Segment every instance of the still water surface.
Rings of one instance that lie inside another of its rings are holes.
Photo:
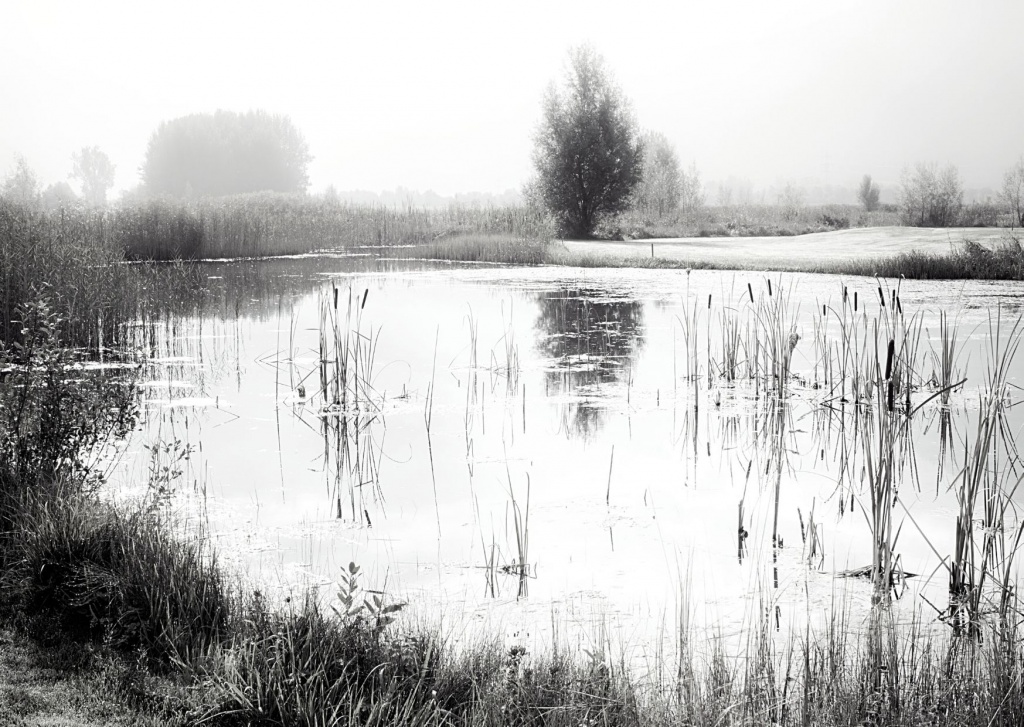
[[[860,609],[868,603],[870,586],[835,574],[872,563],[863,476],[852,425],[857,407],[827,386],[814,331],[823,320],[836,337],[844,284],[862,316],[880,312],[876,280],[804,275],[772,275],[773,295],[787,295],[795,332],[790,393],[778,406],[743,375],[732,383],[720,375],[725,319],[751,320],[751,299],[767,295],[766,274],[609,269],[457,267],[327,256],[204,265],[204,284],[143,327],[149,356],[145,420],[118,478],[126,491],[165,486],[171,506],[208,529],[222,559],[254,579],[265,592],[284,595],[310,583],[329,599],[340,569],[353,560],[367,572],[366,587],[382,589],[459,634],[479,623],[543,643],[554,629],[585,644],[597,628],[611,628],[622,643],[648,645],[675,630],[680,599],[689,605],[692,622],[724,635],[741,633],[753,615],[769,608],[781,626],[827,611],[838,597]],[[912,449],[903,454],[896,522],[903,523],[896,549],[910,578],[902,604],[946,603],[947,578],[938,558],[952,551],[957,500],[949,490],[974,424],[991,314],[1016,320],[1022,292],[1018,284],[902,282],[901,308],[922,317],[916,404],[927,399],[940,310],[958,316],[961,346],[957,367],[969,379],[946,408],[954,447],[941,452],[942,406],[929,401],[912,417]],[[325,309],[358,355],[358,383],[342,407],[321,385],[321,335]],[[1015,437],[1022,421],[1011,406],[1006,422]],[[1024,359],[1019,359],[1009,380],[1019,385]]]

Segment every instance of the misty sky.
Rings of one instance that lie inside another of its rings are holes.
[[[117,164],[117,190],[135,186],[148,139],[160,121],[195,112],[260,109],[289,115],[310,143],[312,191],[334,184],[339,190],[432,189],[440,194],[518,189],[531,173],[531,140],[546,85],[563,74],[568,47],[589,41],[604,56],[643,126],[667,134],[685,165],[694,162],[706,181],[746,178],[760,187],[785,183],[854,185],[864,173],[894,184],[905,164],[923,161],[957,164],[967,188],[998,188],[1004,171],[1024,152],[1024,3],[1018,2],[663,2],[240,2],[54,2],[42,0],[2,0],[0,15],[0,178],[8,174],[20,152],[45,184],[68,178],[73,150],[98,144]]]

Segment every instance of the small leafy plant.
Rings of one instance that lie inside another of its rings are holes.
[[[351,561],[346,571],[343,568],[338,595],[340,607],[332,605],[332,609],[346,625],[367,625],[375,637],[379,638],[383,632],[395,619],[394,615],[406,607],[406,602],[388,602],[384,591],[364,590],[359,583],[361,568]]]

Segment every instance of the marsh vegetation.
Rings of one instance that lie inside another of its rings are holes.
[[[10,334],[3,353],[5,612],[41,636],[47,628],[129,657],[123,692],[166,721],[231,723],[650,724],[963,723],[1017,724],[1024,706],[1016,599],[1020,463],[1014,442],[1021,328],[1012,288],[965,283],[956,290],[923,282],[702,271],[459,266],[345,256],[149,267],[71,255],[109,247],[61,247],[70,264],[28,256]],[[114,277],[98,290],[73,277],[83,258]],[[61,243],[25,226],[33,250]]]

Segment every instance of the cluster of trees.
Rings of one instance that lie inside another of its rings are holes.
[[[963,184],[958,170],[952,163],[941,168],[933,163],[920,163],[904,169],[900,182],[899,207],[904,224],[916,226],[941,227],[955,225],[962,222],[965,210]],[[976,207],[984,208],[991,217],[991,221],[984,224],[995,224],[999,215],[1009,212],[1012,225],[1024,227],[1024,155],[1004,176],[1003,184],[998,196],[1001,207],[997,207],[987,202]],[[873,183],[870,175],[864,175],[857,195],[865,210],[872,211],[879,207],[879,188]],[[968,208],[967,217],[972,217]]]
[[[218,111],[211,114],[195,114],[163,122],[150,138],[142,169],[141,195],[177,197],[214,196],[264,191],[304,193],[308,186],[308,164],[311,159],[306,141],[288,117],[257,111],[242,113]],[[24,158],[18,156],[13,170],[0,184],[0,195],[27,206],[51,208],[82,202],[101,207],[114,183],[115,167],[106,153],[94,145],[73,153],[70,178],[81,186],[80,198],[65,180],[41,189],[38,179]]]
[[[533,159],[537,177],[528,188],[528,200],[542,205],[555,216],[563,234],[589,236],[600,218],[633,208],[658,217],[704,204],[704,195],[696,169],[684,174],[673,146],[663,134],[652,132],[641,134],[628,100],[614,84],[602,58],[590,46],[570,50],[567,74],[561,87],[553,84],[544,96],[542,119],[536,134]],[[959,222],[964,204],[963,183],[954,165],[919,164],[905,171],[901,180],[899,206],[905,225],[944,227]],[[1006,174],[1000,199],[1013,215],[1014,223],[1024,226],[1024,157]],[[880,188],[865,174],[858,190],[858,198],[867,212],[880,208]],[[788,184],[779,194],[778,203],[790,211],[802,206],[802,191]],[[720,203],[728,203],[732,195],[727,195]]]
[[[675,148],[664,134],[653,131],[641,133],[629,101],[614,83],[602,57],[587,45],[570,51],[567,74],[561,86],[552,82],[543,99],[542,119],[534,138],[535,179],[527,188],[528,201],[544,206],[555,218],[563,234],[589,236],[601,218],[634,209],[654,218],[699,208],[706,202],[697,169],[682,170]],[[141,194],[179,198],[228,195],[264,191],[304,193],[308,186],[309,147],[305,139],[288,117],[258,110],[240,113],[219,110],[214,113],[188,115],[162,123],[150,138],[141,171]],[[0,185],[0,195],[30,206],[56,207],[83,201],[90,205],[103,205],[114,182],[115,166],[101,149],[91,145],[73,153],[71,178],[81,186],[81,198],[65,180],[42,189],[25,159],[18,156],[14,169]],[[919,164],[904,171],[901,181],[899,205],[905,225],[946,226],[957,224],[963,205],[963,184],[954,165]],[[1024,227],[1024,155],[1005,176],[999,199],[1018,225]],[[880,208],[880,188],[865,174],[858,190],[858,199],[868,212]],[[788,184],[778,195],[778,204],[795,210],[803,204],[802,191]],[[719,204],[732,203],[731,187],[719,192]]]
[[[150,138],[141,171],[144,191],[149,194],[181,198],[238,194],[264,191],[304,193],[308,186],[308,165],[311,159],[307,142],[287,116],[270,114],[260,110],[241,113],[219,110],[211,114],[191,114],[162,123]]]
[[[79,182],[82,192],[81,199],[66,181],[60,181],[41,189],[38,179],[26,160],[23,156],[17,156],[14,170],[7,176],[0,187],[0,193],[4,198],[26,206],[51,209],[75,204],[81,201],[93,206],[103,206],[106,202],[107,193],[114,184],[115,167],[105,152],[95,146],[89,146],[73,153],[71,179]]]
[[[589,236],[600,219],[633,208],[661,216],[678,210],[703,204],[703,193],[697,170],[682,171],[674,148],[663,134],[652,132],[642,134],[629,102],[614,82],[601,56],[587,45],[570,51],[567,74],[562,85],[551,84],[543,99],[542,119],[534,139],[534,164],[537,174],[527,191],[528,198],[542,205],[556,218],[562,233],[574,236]]]

